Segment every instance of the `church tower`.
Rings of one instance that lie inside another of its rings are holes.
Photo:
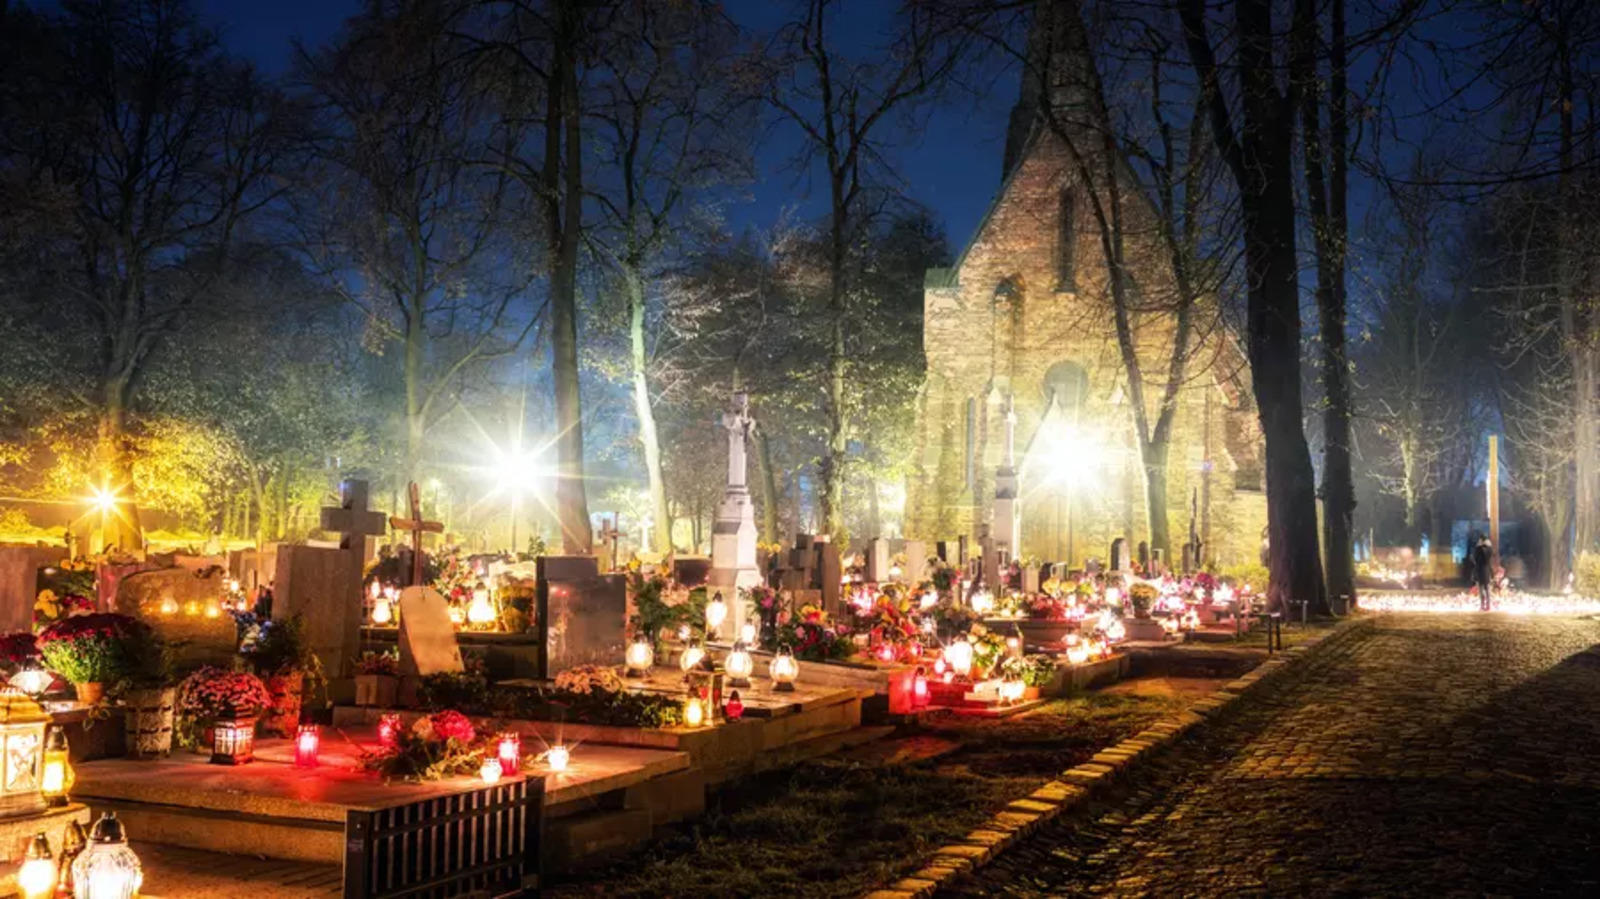
[[[1041,98],[1047,95],[1060,124],[1094,125],[1089,118],[1100,105],[1096,77],[1078,0],[1035,0],[1032,18],[1029,25],[1019,97],[1010,114],[1003,160],[1002,180],[1010,176],[1037,130],[1049,127]]]

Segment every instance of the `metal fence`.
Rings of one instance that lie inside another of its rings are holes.
[[[345,831],[344,896],[383,899],[396,897],[515,896],[538,892],[543,778],[518,778],[480,788],[375,811],[348,811]]]

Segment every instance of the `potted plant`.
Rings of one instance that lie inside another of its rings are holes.
[[[244,654],[249,665],[262,680],[273,699],[264,715],[263,730],[267,733],[285,737],[293,737],[298,727],[304,695],[308,687],[314,692],[324,681],[321,665],[305,638],[303,618],[297,615],[290,618],[262,622],[260,635],[249,652]]]
[[[103,699],[105,683],[118,681],[127,671],[129,642],[149,627],[131,617],[114,613],[96,613],[63,618],[48,625],[38,635],[39,650],[46,666],[74,684],[80,702],[95,703]]]
[[[118,684],[115,691],[120,698],[125,711],[126,755],[134,759],[153,759],[170,755],[173,738],[177,693],[171,648],[149,628],[145,628],[128,642],[128,664],[126,676]]]
[[[1124,619],[1127,639],[1139,641],[1164,640],[1166,635],[1165,631],[1159,622],[1151,618],[1151,610],[1160,594],[1156,586],[1147,582],[1136,582],[1128,589],[1127,598],[1133,612],[1133,617]]]
[[[239,764],[250,761],[253,756],[253,738],[258,715],[271,707],[272,697],[259,677],[244,671],[227,671],[210,665],[193,672],[180,686],[178,692],[178,710],[201,730],[200,747],[213,756],[211,761],[222,764]]]
[[[366,652],[356,661],[356,705],[393,708],[397,700],[399,665],[397,651],[380,653]]]

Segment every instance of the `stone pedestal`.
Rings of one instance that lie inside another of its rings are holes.
[[[753,505],[747,489],[740,487],[729,487],[719,507],[712,533],[712,565],[707,584],[712,593],[721,592],[729,608],[729,615],[722,628],[724,639],[736,639],[748,615],[745,602],[739,596],[739,590],[762,585],[764,581],[756,562],[757,529],[753,519]]]

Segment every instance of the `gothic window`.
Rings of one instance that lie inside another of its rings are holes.
[[[971,490],[976,489],[977,471],[976,445],[977,429],[977,400],[970,397],[966,400],[964,444],[965,482],[967,489]]]
[[[1086,369],[1077,363],[1069,361],[1056,362],[1047,372],[1043,380],[1044,400],[1048,404],[1053,396],[1059,403],[1068,422],[1076,422],[1079,418],[1087,399],[1088,389],[1088,377]]]
[[[1057,270],[1057,289],[1065,292],[1075,290],[1075,201],[1074,191],[1070,187],[1062,189],[1059,200],[1057,246],[1056,250]]]

